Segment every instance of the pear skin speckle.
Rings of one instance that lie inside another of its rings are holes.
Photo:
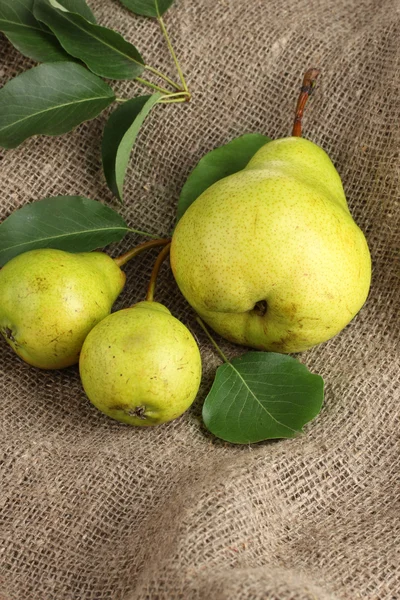
[[[92,330],[84,342],[79,363],[82,384],[89,399],[100,411],[114,419],[131,425],[144,426],[153,426],[175,419],[188,409],[196,397],[201,379],[201,358],[198,346],[189,330],[169,312],[167,308],[155,302],[141,302],[131,308],[119,311],[107,317]]]
[[[190,206],[177,225],[173,236],[171,250],[171,266],[176,280],[184,296],[203,319],[216,331],[230,341],[264,350],[295,352],[304,350],[329,339],[343,329],[358,312],[367,298],[371,277],[371,260],[365,237],[350,215],[340,178],[327,154],[315,144],[301,138],[288,138],[268,143],[257,152],[244,170],[219,181],[209,188]]]
[[[125,275],[108,255],[99,252],[74,254],[54,249],[41,249],[27,252],[15,257],[0,270],[0,330],[8,343],[21,358],[30,365],[45,369],[58,369],[77,363],[83,342],[92,327],[109,314],[113,304],[123,288],[125,281]]]

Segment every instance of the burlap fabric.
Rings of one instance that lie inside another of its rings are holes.
[[[237,448],[214,439],[201,427],[201,406],[220,361],[194,322],[193,315],[180,296],[166,265],[163,269],[157,297],[192,328],[201,343],[205,376],[196,404],[180,420],[156,429],[134,429],[107,419],[89,404],[80,386],[77,368],[48,373],[27,367],[1,342],[1,565],[0,596],[2,600],[196,600],[394,600],[400,597],[399,544],[399,322],[400,275],[398,267],[399,235],[400,9],[398,0],[248,0],[179,0],[165,17],[193,94],[192,104],[158,107],[142,129],[128,173],[125,215],[131,226],[165,235],[171,231],[179,191],[191,169],[205,152],[243,133],[259,131],[275,138],[288,135],[302,74],[309,65],[321,66],[322,75],[318,89],[307,110],[304,134],[327,150],[341,173],[352,213],[367,235],[373,258],[373,281],[369,301],[354,322],[335,339],[301,355],[301,360],[326,379],[326,398],[322,412],[300,439]],[[1,218],[31,200],[58,194],[83,194],[117,206],[105,184],[101,171],[100,144],[105,115],[62,137],[31,139],[15,150],[1,152]],[[149,63],[173,72],[157,23],[134,17],[115,0],[94,0],[90,3],[102,24],[115,27],[137,45]],[[126,266],[128,284],[115,309],[142,299],[154,257],[153,253]],[[0,36],[1,83],[32,65]],[[120,253],[140,240],[133,235],[111,252]],[[137,89],[133,83],[118,83],[119,91],[133,95]],[[231,356],[241,350],[223,343]]]

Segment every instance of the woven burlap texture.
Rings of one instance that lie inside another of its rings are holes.
[[[0,152],[1,219],[28,202],[51,195],[80,194],[106,202],[121,211],[132,227],[165,235],[172,230],[178,195],[189,172],[206,152],[246,132],[260,132],[275,138],[289,135],[301,76],[308,66],[319,66],[323,73],[305,116],[304,135],[327,150],[342,177],[351,211],[368,238],[373,260],[373,280],[369,299],[357,318],[338,337],[300,356],[309,369],[325,377],[326,395],[323,410],[299,439],[239,447],[217,441],[202,428],[201,407],[220,360],[203,335],[177,289],[166,264],[163,268],[156,298],[192,328],[202,348],[205,378],[193,408],[177,421],[154,429],[129,428],[107,418],[90,405],[82,391],[76,366],[59,372],[44,372],[26,366],[1,342],[1,378],[0,599],[5,600],[393,600],[400,598],[399,515],[399,315],[400,300],[399,245],[400,6],[398,0],[178,0],[164,17],[194,97],[189,105],[158,106],[141,130],[127,174],[126,206],[121,209],[108,190],[102,174],[100,148],[106,113],[60,138],[36,137],[14,150]],[[137,45],[148,63],[175,74],[156,22],[131,15],[117,0],[89,1],[101,24],[113,27]],[[142,300],[155,254],[151,253],[126,265],[128,283],[114,309]],[[33,65],[0,36],[1,84]],[[117,82],[119,95],[135,95],[139,89],[134,82]],[[115,255],[139,242],[134,235],[109,250]],[[231,356],[243,351],[224,342],[221,347]]]

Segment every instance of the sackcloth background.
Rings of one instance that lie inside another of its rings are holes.
[[[60,372],[45,372],[25,366],[2,341],[0,357],[1,434],[0,543],[0,600],[391,600],[400,599],[399,372],[400,247],[399,164],[400,132],[400,5],[398,0],[178,0],[164,17],[194,97],[190,104],[157,107],[141,130],[127,174],[126,205],[121,211],[132,227],[165,235],[172,230],[178,195],[189,172],[206,152],[246,132],[261,132],[275,138],[289,135],[303,72],[310,66],[319,66],[323,72],[304,119],[304,135],[326,149],[341,174],[351,211],[368,238],[373,260],[373,280],[369,299],[357,318],[336,338],[301,355],[302,362],[326,379],[326,396],[323,410],[300,439],[238,447],[216,440],[201,427],[201,406],[220,362],[179,293],[167,265],[163,267],[157,297],[194,331],[202,347],[204,378],[199,396],[190,410],[178,421],[153,429],[130,428],[106,418],[89,404],[81,388],[76,366]],[[101,169],[100,145],[105,114],[60,138],[36,137],[14,150],[0,152],[0,218],[28,202],[56,194],[86,195],[120,209],[106,186]],[[115,28],[137,45],[147,62],[175,76],[168,53],[156,22],[131,15],[117,0],[88,0],[100,23]],[[143,298],[155,254],[149,253],[126,266],[128,284],[114,309],[123,308]],[[0,36],[0,84],[33,65]],[[116,255],[142,240],[132,235],[109,251]],[[123,94],[135,95],[139,89],[134,82],[119,82],[114,87]],[[224,342],[222,348],[231,356],[244,351]]]

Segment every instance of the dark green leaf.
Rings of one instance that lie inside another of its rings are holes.
[[[240,444],[253,443],[269,439],[295,437],[302,431],[302,427],[319,413],[323,400],[323,379],[319,376],[310,373],[306,367],[290,356],[275,353],[257,352],[249,352],[239,358],[234,359],[218,368],[215,380],[203,406],[203,419],[206,426],[214,435],[227,441]]]
[[[188,178],[181,192],[178,203],[177,214],[178,221],[190,205],[209,187],[221,179],[244,169],[255,153],[271,139],[261,134],[246,134],[208,153],[201,159]]]
[[[78,14],[66,10],[66,0],[35,0],[34,9],[35,17],[48,26],[57,37],[62,46],[68,53],[84,62],[92,72],[103,77],[114,79],[133,79],[140,75],[144,69],[144,61],[135,47],[124,39],[120,34],[110,29],[93,24]]]
[[[134,98],[124,103],[115,110],[111,115],[105,127],[102,145],[102,156],[104,173],[109,187],[114,194],[123,202],[123,188],[126,170],[131,152],[141,125],[153,106],[157,103],[162,94],[157,92],[156,94],[143,96]]]
[[[11,258],[29,250],[48,247],[73,252],[84,252],[100,248],[112,242],[119,241],[123,238],[129,229],[121,216],[110,208],[97,201],[77,196],[60,196],[48,198],[29,204],[11,214],[0,226],[0,266],[6,264]]]
[[[33,6],[34,0],[0,0],[0,29],[8,38],[13,45],[23,54],[38,62],[53,62],[66,60],[70,59],[59,43],[55,35],[42,24],[37,21],[33,14]]]
[[[29,137],[39,134],[58,135],[68,132],[84,121],[94,118],[105,108],[113,102],[115,98],[113,90],[100,79],[78,64],[66,62],[44,64],[33,68],[8,82],[0,91],[0,146],[13,149]]]
[[[159,13],[159,15],[163,15],[172,4],[174,0],[158,0],[158,14],[157,9],[156,0],[121,0],[122,4],[124,5],[134,13],[140,15],[150,17],[157,17]]]
[[[94,24],[96,23],[96,19],[93,13],[87,4],[85,0],[61,0],[62,6],[69,11],[80,15],[88,21]]]

